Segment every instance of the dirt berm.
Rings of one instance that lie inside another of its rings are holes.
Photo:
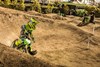
[[[29,12],[25,12],[9,9],[0,7],[0,63],[1,67],[39,67],[100,67],[100,30],[99,25],[100,27],[100,22],[97,23],[98,29],[96,30],[94,35],[92,32],[93,25],[91,24],[88,25],[83,27],[79,27],[75,26],[80,22],[79,17],[72,17],[68,16],[64,18],[65,17],[61,17],[55,14],[48,14],[46,15],[40,14],[34,11]],[[21,25],[22,25],[28,22],[30,17],[33,17],[39,21],[40,22],[37,26],[35,31],[33,31],[33,34],[35,38],[35,42],[36,43],[32,44],[32,49],[34,49],[38,51],[38,52],[35,56],[31,56],[27,54],[21,52],[17,50],[10,47],[9,47],[13,41],[14,40],[19,36],[21,28],[20,29]],[[98,18],[97,21],[99,21],[100,20]]]
[[[0,67],[61,67],[59,66],[54,65],[44,62],[44,61],[39,59],[26,54],[22,53],[18,51],[8,47],[2,44],[0,44]]]

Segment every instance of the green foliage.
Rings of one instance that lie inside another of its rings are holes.
[[[100,8],[96,8],[95,12],[96,11],[98,13],[100,13]]]
[[[13,5],[16,5],[18,0],[13,0],[12,4],[13,2]]]
[[[96,17],[100,17],[100,8],[99,8],[95,6],[87,6],[85,9],[89,12],[87,13],[92,13],[90,12],[95,11],[95,15]]]
[[[85,10],[83,9],[77,9],[76,11],[76,15],[82,17],[85,13],[89,13]]]
[[[5,7],[10,7],[8,6],[12,3],[11,2],[10,0],[4,0],[4,3]]]
[[[69,7],[68,6],[64,4],[64,7],[62,7],[63,9],[65,14],[67,14],[69,9]]]
[[[2,1],[0,0],[0,5],[2,5]]]
[[[19,7],[20,10],[25,10],[25,5],[24,0],[20,0]]]
[[[4,0],[4,4],[6,5],[10,5],[11,1],[9,0]]]
[[[65,16],[68,14],[69,8],[66,4],[62,4],[61,8],[60,9],[60,15]]]
[[[20,0],[20,4],[24,3],[24,0]]]
[[[17,0],[13,0],[12,3],[12,8],[15,9],[17,8]]]
[[[0,0],[0,4],[2,1]]]
[[[86,6],[85,9],[86,10],[90,13],[93,11],[97,11],[97,7],[95,6]]]
[[[61,2],[56,2],[58,1],[54,2],[54,6],[57,7],[60,3]]]
[[[100,8],[97,8],[95,12],[95,16],[98,17],[100,17]]]
[[[47,7],[47,13],[52,13],[54,6],[50,4],[48,4]]]
[[[34,10],[41,13],[41,6],[38,0],[36,0],[33,2],[32,9]]]

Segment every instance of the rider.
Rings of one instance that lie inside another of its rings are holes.
[[[78,26],[84,26],[88,24],[89,24],[90,18],[87,12],[86,11],[83,17],[82,23],[79,23]]]
[[[34,41],[34,38],[32,34],[32,31],[36,29],[36,26],[38,22],[34,19],[32,17],[30,20],[26,25],[22,25],[21,29],[21,33],[20,37],[28,36],[28,37]]]
[[[86,12],[84,16],[82,23],[83,21],[83,24],[88,24],[90,19],[88,14]]]
[[[29,48],[27,48],[29,53],[32,54],[32,52],[36,52],[37,51],[32,51],[31,48],[30,44],[31,46],[31,42],[29,45],[27,41],[30,41],[28,40],[32,41],[31,40],[34,41],[34,38],[32,34],[32,31],[36,29],[36,26],[38,22],[33,18],[31,18],[29,22],[25,25],[22,25],[21,30],[20,38],[24,43],[23,42],[24,46],[27,42],[28,47]],[[21,45],[20,46],[21,48]],[[23,45],[22,44],[22,46],[23,46]]]

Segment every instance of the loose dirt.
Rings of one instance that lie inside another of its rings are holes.
[[[37,13],[38,12],[33,11],[25,12],[9,9],[0,7],[0,46],[0,53],[1,51],[0,60],[0,65],[6,67],[45,67],[100,67],[100,28],[100,19],[98,18],[95,19],[96,24],[90,24],[86,26],[82,27],[78,27],[77,24],[81,22],[81,18],[79,17],[72,16],[62,17],[55,14],[45,14],[45,15]],[[38,52],[35,56],[31,56],[27,54],[21,52],[17,50],[10,47],[11,43],[20,35],[21,25],[26,24],[29,20],[30,17],[34,17],[36,19],[40,22],[37,26],[36,30],[32,32],[35,38],[35,43],[31,44],[33,49],[38,51]],[[94,28],[94,33],[93,31]]]

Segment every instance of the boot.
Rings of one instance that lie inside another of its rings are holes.
[[[37,51],[35,50],[33,51],[32,52],[30,47],[26,48],[28,49],[28,53],[31,55],[33,55],[37,54]]]
[[[31,51],[30,54],[33,55],[37,54],[37,50],[33,50],[35,51]]]

